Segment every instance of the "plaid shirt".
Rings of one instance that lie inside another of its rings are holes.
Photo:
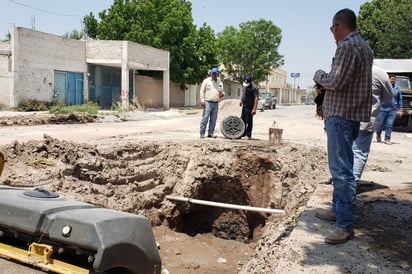
[[[337,43],[337,47],[330,72],[326,73],[325,71],[319,70],[315,73],[313,80],[325,88],[326,92],[322,106],[323,115],[325,119],[335,116],[338,116],[348,120],[359,121],[369,121],[371,113],[372,68],[373,58],[373,52],[369,46],[359,34],[358,32],[354,31],[347,36],[344,40]]]

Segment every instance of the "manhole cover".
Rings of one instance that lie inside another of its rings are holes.
[[[243,136],[245,129],[245,125],[243,121],[243,120],[238,117],[234,116],[228,116],[221,121],[220,127],[222,134],[227,138],[233,139],[237,139]]]

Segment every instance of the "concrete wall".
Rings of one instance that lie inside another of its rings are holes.
[[[150,77],[137,75],[135,78],[135,96],[138,102],[142,103],[147,108],[159,108],[163,107],[163,81],[154,79]],[[185,100],[185,91],[181,89],[179,84],[170,82],[170,107],[183,107]]]
[[[242,86],[240,83],[228,80],[224,80],[226,81],[223,81],[224,85],[225,96],[224,99],[240,99],[243,87]]]
[[[86,42],[87,57],[86,62],[110,66],[108,65],[120,67],[122,60],[126,58],[130,69],[136,69],[159,70],[163,71],[169,69],[168,58],[168,52],[166,51],[139,44],[131,42],[123,41],[101,40],[91,40]],[[126,55],[123,54],[125,50]]]
[[[57,70],[77,72],[86,72],[85,56],[85,43],[82,41],[70,39],[24,28],[14,28],[15,31],[11,34],[14,41],[14,46],[12,49],[12,57],[15,65],[13,73],[14,89],[14,101],[11,106],[15,107],[21,99],[35,99],[41,101],[51,101],[54,94],[54,71]]]
[[[129,64],[130,68],[137,69],[141,69],[158,70],[163,71],[169,68],[169,53],[166,51],[147,46],[135,43],[128,43],[128,50]]]
[[[11,56],[10,43],[6,42],[1,42],[0,45],[0,109],[7,109],[12,99],[12,92],[13,87],[12,74],[12,63]]]
[[[122,41],[102,40],[90,40],[86,42],[86,46],[87,58],[85,59],[87,63],[102,64],[108,66],[121,67],[122,56],[123,54],[123,48]]]

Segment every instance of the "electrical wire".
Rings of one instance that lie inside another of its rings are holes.
[[[10,2],[15,4],[18,5],[28,8],[40,11],[46,13],[55,15],[59,16],[70,17],[82,17],[78,15],[66,14],[58,13],[50,11],[45,9],[39,8],[25,4],[18,1],[13,0],[9,0]]]

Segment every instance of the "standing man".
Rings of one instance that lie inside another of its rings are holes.
[[[353,171],[353,164],[354,160],[352,145],[358,135],[361,121],[369,121],[371,114],[371,103],[373,51],[357,31],[356,15],[351,9],[342,9],[335,14],[330,29],[336,41],[337,46],[329,74],[322,70],[316,71],[313,80],[319,85],[326,89],[322,106],[322,110],[327,138],[328,162],[329,168],[333,181],[333,188],[332,207],[331,211],[319,212],[315,215],[319,218],[330,221],[334,220],[336,224],[335,230],[325,238],[325,242],[331,244],[341,244],[354,237],[356,186]]]
[[[248,74],[244,79],[243,85],[243,89],[239,105],[242,107],[241,118],[245,124],[245,131],[243,135],[242,139],[250,140],[252,135],[253,123],[253,117],[256,113],[257,106],[259,99],[259,90],[253,81],[252,77]]]
[[[392,86],[388,74],[384,70],[373,64],[372,71],[372,105],[370,122],[360,122],[360,129],[358,137],[354,141],[353,145],[354,161],[353,170],[355,182],[358,182],[363,172],[364,167],[367,161],[374,132],[376,128],[378,115],[380,111],[380,104],[387,104],[391,102],[393,97]]]
[[[215,131],[216,122],[218,114],[218,104],[220,100],[225,94],[223,88],[223,84],[218,76],[219,74],[219,68],[213,68],[209,71],[211,76],[203,80],[200,90],[200,103],[203,110],[202,118],[200,124],[200,138],[204,138],[206,130],[208,124],[208,138],[216,138]]]
[[[396,80],[396,76],[392,74],[389,77],[392,85],[393,91],[393,98],[391,102],[382,104],[380,110],[378,118],[378,124],[376,132],[377,134],[376,138],[377,142],[381,142],[381,133],[384,128],[385,130],[385,144],[391,145],[391,137],[392,129],[396,115],[397,111],[402,109],[402,96],[399,87],[395,84]]]

